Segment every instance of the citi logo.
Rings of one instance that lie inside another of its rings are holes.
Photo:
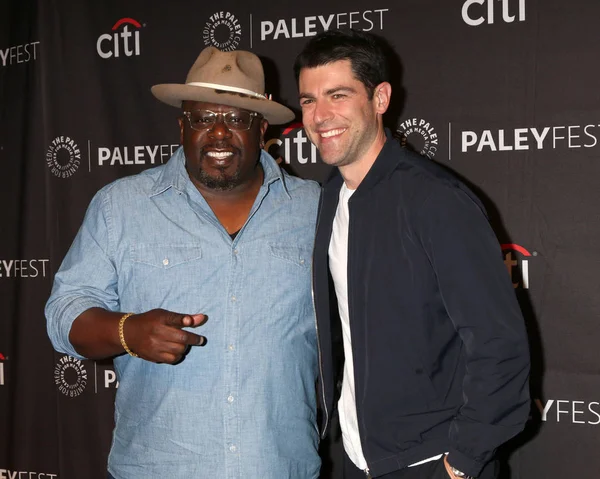
[[[494,24],[495,20],[499,14],[495,5],[501,4],[501,18],[504,23],[512,23],[516,21],[520,22],[524,22],[526,18],[525,4],[525,0],[466,0],[462,7],[462,16],[463,20],[467,25],[474,26],[478,26],[484,23],[490,24]]]
[[[106,59],[113,57],[117,58],[123,55],[128,57],[140,55],[140,39],[139,30],[142,26],[139,22],[131,18],[122,18],[115,23],[111,29],[114,33],[107,33],[99,36],[96,45],[98,54],[101,58]],[[124,24],[121,33],[117,32]],[[129,30],[133,27],[133,31]]]
[[[537,254],[534,252],[533,254],[523,247],[517,244],[502,244],[501,247],[503,253],[504,261],[511,279],[514,288],[529,289],[529,259]]]
[[[317,149],[309,140],[305,134],[302,123],[297,122],[290,125],[282,132],[282,138],[273,138],[266,142],[265,146],[265,150],[275,158],[282,157],[286,164],[298,164],[317,163]]]

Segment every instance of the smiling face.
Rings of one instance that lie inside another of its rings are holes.
[[[375,93],[370,100],[365,85],[354,76],[349,60],[341,60],[312,68],[302,68],[299,77],[299,96],[304,127],[309,139],[318,149],[323,160],[326,164],[343,168],[358,162],[374,160],[373,151],[379,152],[385,140],[381,115],[387,108],[389,96],[385,91],[386,98],[382,107],[380,87],[389,88],[388,82],[375,87]]]
[[[191,128],[189,119],[184,116],[180,120],[180,140],[183,146],[186,159],[186,169],[192,181],[200,190],[225,191],[230,191],[242,186],[250,184],[262,174],[259,165],[260,145],[268,125],[267,121],[256,116],[252,121],[251,127],[247,130],[243,131],[230,130],[225,124],[220,114],[219,119],[211,128],[198,131]],[[229,106],[204,102],[184,101],[182,107],[183,111],[190,112],[197,110],[209,110],[216,113],[238,112],[242,110]]]

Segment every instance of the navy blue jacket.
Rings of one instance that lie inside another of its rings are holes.
[[[439,453],[449,452],[448,461],[466,474],[477,476],[485,464],[492,459],[496,448],[522,430],[530,412],[528,384],[530,360],[525,325],[499,246],[479,199],[461,182],[438,164],[401,147],[388,133],[388,139],[372,167],[349,201],[348,290],[358,421],[362,447],[371,475],[377,477]],[[326,433],[342,368],[337,366],[339,319],[328,264],[328,248],[342,180],[337,170],[324,186],[317,228],[313,267],[320,359],[320,396],[324,419],[321,433]]]

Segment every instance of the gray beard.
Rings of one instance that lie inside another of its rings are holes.
[[[240,185],[240,170],[238,168],[233,175],[227,176],[223,173],[217,177],[208,175],[204,170],[200,169],[198,177],[198,181],[206,187],[216,191],[229,191]]]

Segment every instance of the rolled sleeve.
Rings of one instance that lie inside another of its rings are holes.
[[[89,206],[82,225],[60,267],[55,276],[51,295],[45,307],[48,335],[55,349],[60,352],[84,359],[74,348],[69,339],[69,334],[73,323],[79,315],[90,308],[97,307],[114,311],[118,310],[117,274],[113,259],[111,255],[110,204],[105,188],[96,194]]]

